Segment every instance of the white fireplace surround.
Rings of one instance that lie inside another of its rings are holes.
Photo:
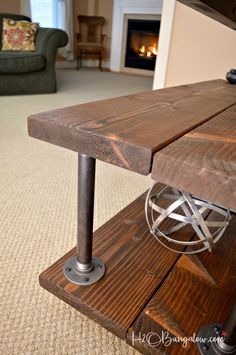
[[[124,15],[130,14],[159,15],[162,13],[163,0],[114,0],[113,7],[113,20],[112,29],[111,52],[111,58],[110,67],[112,71],[121,71],[121,64],[122,60],[121,56],[122,52],[122,32],[124,27],[123,24],[124,19]]]

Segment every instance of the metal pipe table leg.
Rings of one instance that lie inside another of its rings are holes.
[[[224,329],[225,329],[227,333],[225,337],[224,342],[228,345],[234,347],[236,354],[236,302],[227,320],[224,325]]]
[[[199,331],[198,336],[202,339],[206,339],[205,343],[201,342],[198,342],[198,347],[200,354],[205,355],[205,354],[212,355],[226,355],[226,354],[230,355],[236,354],[236,303],[235,303],[228,317],[228,318],[224,324],[210,324],[205,326]]]
[[[77,239],[77,255],[67,260],[64,266],[64,274],[68,280],[75,284],[88,285],[95,283],[101,278],[102,278],[105,272],[105,266],[103,262],[96,257],[92,255],[93,229],[94,198],[95,182],[95,168],[96,162],[94,158],[82,154],[79,155],[78,174],[78,194]]]

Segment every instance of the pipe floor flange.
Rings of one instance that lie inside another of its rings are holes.
[[[91,271],[87,272],[79,272],[76,266],[78,262],[77,260],[77,256],[72,257],[66,261],[63,269],[65,277],[71,282],[75,284],[82,285],[90,285],[95,283],[103,277],[105,273],[105,267],[104,263],[97,257],[93,255],[92,260],[93,267]]]

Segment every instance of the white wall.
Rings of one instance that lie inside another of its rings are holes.
[[[172,36],[173,23],[174,19],[176,0],[164,0],[163,5],[161,23],[158,46],[158,53],[156,61],[155,71],[154,74],[153,89],[157,89],[165,87],[165,81],[168,63],[169,54]]]
[[[154,89],[161,87],[160,83],[160,74],[164,77],[162,87],[165,87],[200,81],[209,80],[217,78],[224,78],[227,71],[231,68],[236,66],[236,31],[229,28],[202,14],[176,1],[171,38],[168,56],[165,68],[163,64],[158,69],[158,60],[154,81]],[[163,27],[163,38],[160,40],[165,40],[166,32]],[[162,20],[164,21],[164,14],[163,12]],[[158,73],[162,69],[162,74]]]

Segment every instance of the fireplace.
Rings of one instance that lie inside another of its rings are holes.
[[[160,21],[156,20],[129,19],[128,19],[127,37],[127,41],[125,57],[125,67],[142,69],[154,71],[156,58],[158,54],[158,41],[160,26]]]

